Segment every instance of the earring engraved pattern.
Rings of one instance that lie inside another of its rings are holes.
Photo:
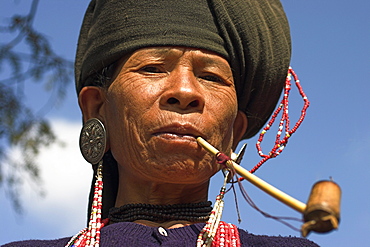
[[[97,164],[103,158],[106,147],[106,131],[104,125],[99,119],[93,118],[87,121],[84,125],[81,131],[80,136],[80,149],[83,156],[89,163],[93,164]]]

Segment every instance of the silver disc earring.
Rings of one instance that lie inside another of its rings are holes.
[[[105,153],[107,136],[105,128],[103,124],[99,119],[95,118],[91,118],[85,123],[81,131],[80,136],[79,144],[80,146],[80,150],[84,158],[90,163],[95,165],[101,161]]]

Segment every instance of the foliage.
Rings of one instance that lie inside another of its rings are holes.
[[[33,25],[39,0],[33,0],[28,14],[24,15],[15,14],[10,18],[1,20],[0,32],[2,36],[8,38],[7,42],[0,43],[0,166],[0,186],[6,190],[16,211],[22,212],[21,196],[22,192],[22,185],[26,182],[41,183],[40,171],[35,161],[41,149],[57,141],[49,123],[45,117],[45,109],[49,109],[64,97],[66,88],[72,78],[73,63],[55,54],[46,36],[35,29]],[[35,110],[30,108],[24,101],[26,83],[38,83],[50,94],[50,98],[43,109]],[[14,150],[16,149],[19,157],[13,157]]]

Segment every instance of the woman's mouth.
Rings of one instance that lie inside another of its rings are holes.
[[[165,138],[172,139],[181,139],[195,141],[197,137],[201,136],[202,138],[206,138],[199,130],[192,125],[187,123],[183,124],[179,123],[172,123],[172,124],[165,126],[161,127],[158,129],[154,131],[153,135]]]
[[[155,133],[154,136],[157,136],[162,138],[169,139],[169,140],[174,139],[172,140],[178,139],[192,141],[196,141],[197,136],[195,136],[191,134],[186,134],[170,132],[157,132],[159,133]]]

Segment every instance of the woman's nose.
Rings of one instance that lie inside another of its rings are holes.
[[[161,96],[160,103],[162,107],[177,111],[187,111],[191,112],[196,111],[202,111],[205,103],[203,92],[200,83],[192,72],[193,71],[185,71],[180,73],[173,72],[167,79],[164,93]]]

